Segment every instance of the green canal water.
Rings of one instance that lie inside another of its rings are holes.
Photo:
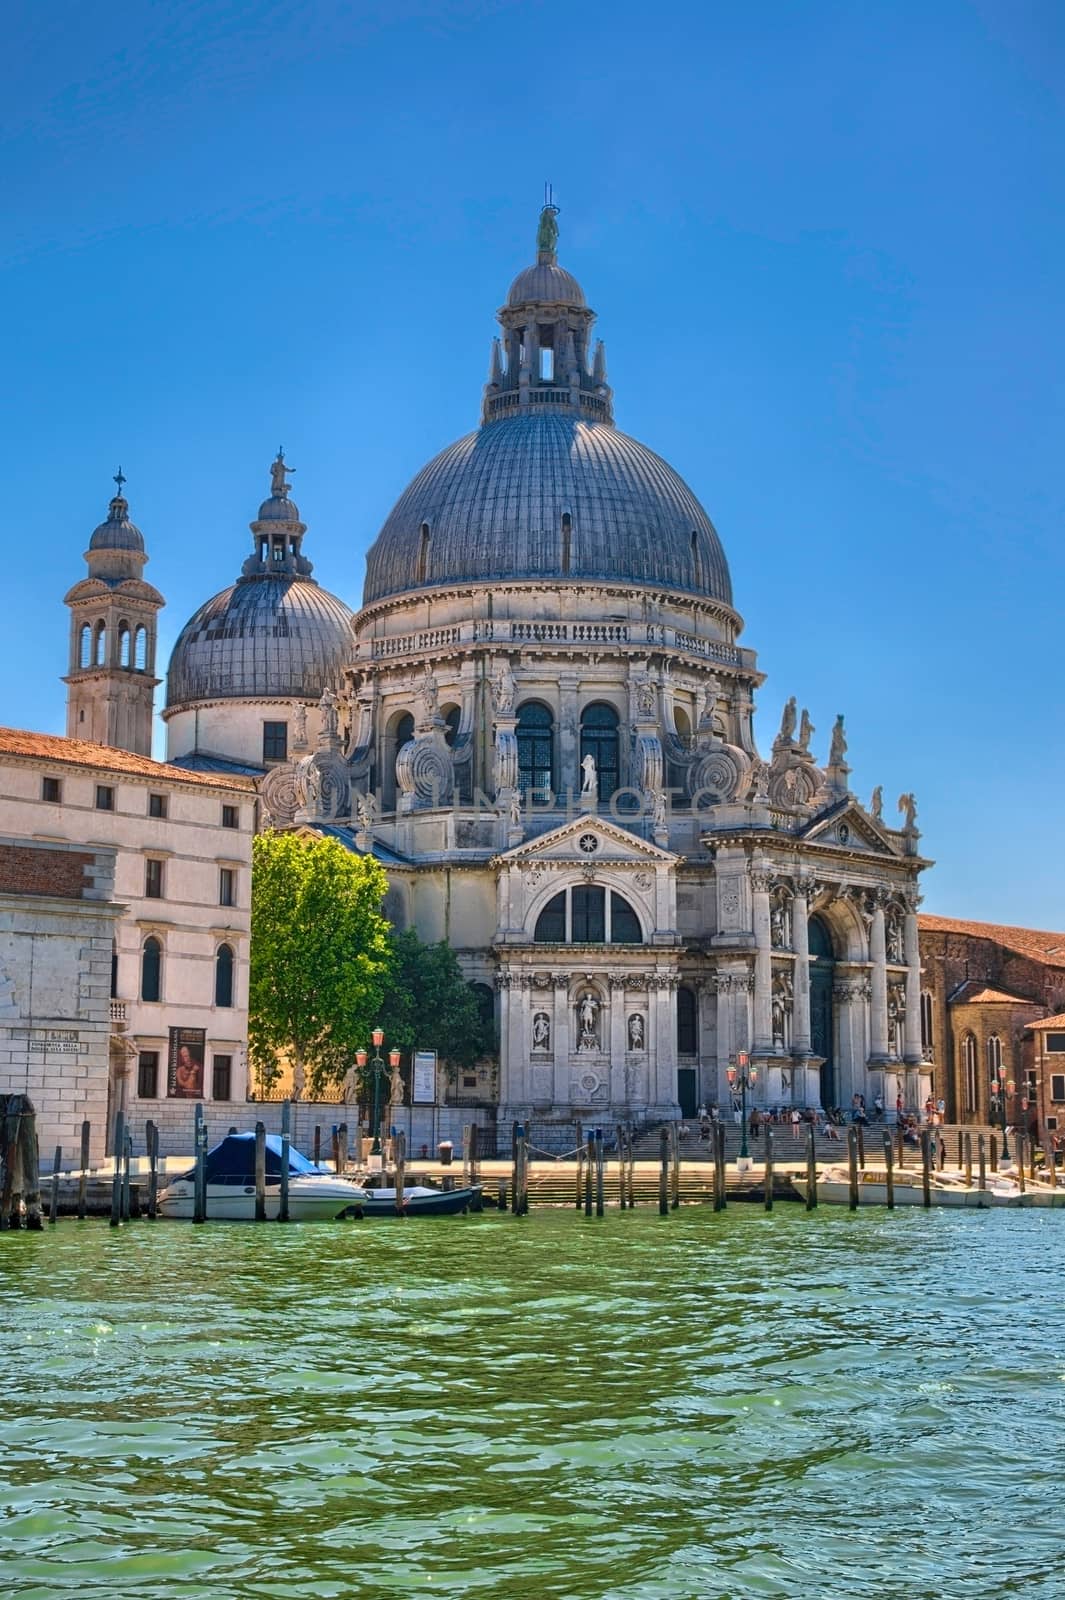
[[[663,1220],[648,1211],[588,1221],[572,1213],[304,1227],[63,1223],[45,1235],[1,1235],[0,1594],[31,1600],[72,1595],[217,1600],[245,1597],[463,1596],[484,1600],[700,1600],[723,1596],[1060,1597],[1065,1591],[1065,1392],[1060,1213],[863,1212],[778,1207],[773,1215],[733,1205],[723,1217],[694,1207]]]

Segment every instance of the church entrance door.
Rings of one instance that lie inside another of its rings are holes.
[[[695,1068],[682,1067],[677,1070],[677,1095],[682,1118],[694,1119],[698,1110],[697,1072]]]
[[[813,1054],[825,1058],[820,1070],[822,1107],[827,1111],[838,1104],[838,1090],[836,1066],[834,1059],[834,1025],[833,1010],[834,954],[830,931],[821,918],[814,916],[809,921],[811,1043]]]

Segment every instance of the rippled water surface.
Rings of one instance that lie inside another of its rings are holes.
[[[571,1212],[304,1227],[63,1223],[47,1234],[1,1236],[0,1591],[33,1600],[72,1594],[180,1598],[436,1595],[665,1600],[750,1596],[1061,1596],[1065,1591],[1061,1464],[1065,1450],[1065,1357],[1060,1269],[1065,1223],[1060,1213],[847,1212],[779,1207],[772,1216],[734,1205],[721,1217],[699,1207],[662,1219],[647,1211],[587,1221]]]

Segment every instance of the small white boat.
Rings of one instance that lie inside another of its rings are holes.
[[[403,1188],[402,1211],[403,1216],[452,1215],[465,1213],[479,1202],[482,1191],[482,1184],[459,1186],[446,1190],[436,1186],[414,1183]],[[397,1216],[396,1189],[388,1184],[385,1175],[374,1174],[361,1180],[365,1185],[365,1196],[361,1213],[366,1217]]]
[[[208,1220],[229,1221],[255,1221],[255,1137],[254,1133],[231,1134],[209,1152],[206,1159],[206,1211]],[[289,1215],[291,1221],[324,1221],[361,1215],[367,1192],[354,1180],[320,1169],[291,1147],[289,1151]],[[170,1183],[158,1196],[158,1214],[166,1218],[191,1221],[194,1214],[195,1168]],[[280,1212],[281,1140],[278,1135],[266,1135],[266,1218],[275,1221]]]
[[[1022,1193],[1014,1180],[1000,1174],[987,1174],[985,1189],[979,1189],[975,1174],[971,1187],[966,1186],[962,1173],[937,1172],[932,1175],[930,1187],[931,1205],[937,1206],[985,1208],[1048,1203],[1034,1198],[1032,1192]],[[816,1189],[818,1201],[828,1204],[849,1205],[850,1197],[849,1173],[847,1167],[828,1167],[818,1174]],[[921,1172],[911,1169],[894,1172],[894,1206],[924,1206],[924,1196]],[[886,1174],[883,1169],[868,1169],[859,1172],[859,1205],[886,1205],[888,1200]],[[807,1178],[796,1174],[792,1178],[793,1186],[804,1200],[807,1194]],[[1065,1204],[1065,1191],[1061,1203]]]

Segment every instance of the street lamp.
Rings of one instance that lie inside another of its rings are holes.
[[[380,1156],[382,1152],[380,1133],[380,1124],[382,1089],[386,1074],[385,1064],[380,1052],[384,1039],[384,1030],[378,1027],[372,1030],[371,1036],[375,1052],[373,1059],[369,1063],[371,1090],[371,1125],[373,1137],[370,1154]],[[361,1049],[356,1051],[356,1059],[360,1074],[367,1066],[367,1050]]]
[[[1007,1120],[1004,1095],[1012,1095],[1015,1089],[1015,1080],[1003,1081],[996,1072],[992,1078],[990,1086],[991,1097],[990,1108],[992,1126],[998,1118],[1002,1129],[1002,1161],[1007,1162],[1011,1160],[1008,1147]]]
[[[739,1154],[740,1160],[749,1160],[749,1151],[747,1139],[747,1115],[746,1104],[748,1088],[754,1089],[757,1079],[757,1068],[749,1063],[749,1056],[747,1052],[739,1052],[735,1059],[737,1065],[729,1065],[725,1070],[730,1089],[734,1089],[738,1080],[741,1090],[741,1144]]]

